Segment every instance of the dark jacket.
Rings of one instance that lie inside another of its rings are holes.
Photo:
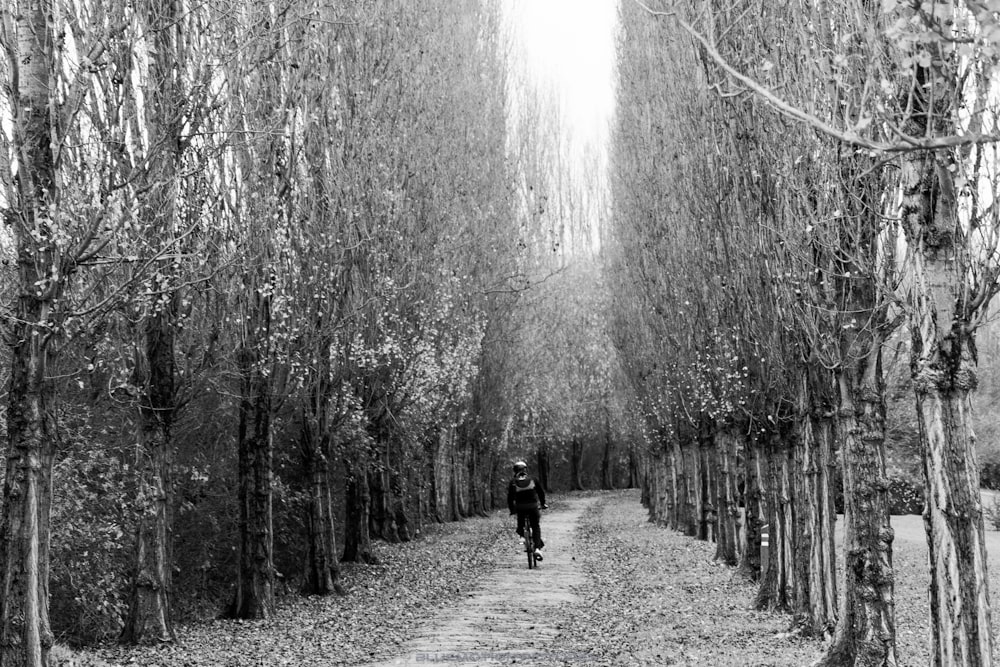
[[[513,477],[508,487],[507,503],[511,514],[520,511],[538,510],[545,503],[545,492],[541,485],[535,477],[529,477],[525,472]]]

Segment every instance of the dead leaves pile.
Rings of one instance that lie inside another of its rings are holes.
[[[553,651],[587,657],[587,665],[798,666],[811,664],[824,652],[821,639],[803,639],[789,632],[790,615],[750,610],[756,586],[733,575],[733,569],[714,563],[714,546],[648,523],[636,491],[600,493],[574,534],[575,560],[583,565],[588,580],[576,592],[583,603],[565,603],[549,622],[555,632]],[[349,594],[341,598],[285,598],[276,619],[266,622],[219,621],[180,629],[178,644],[138,648],[113,647],[58,660],[57,664],[78,667],[132,666],[155,667],[242,667],[359,665],[400,655],[420,624],[463,597],[510,552],[510,525],[504,512],[491,517],[434,527],[424,539],[401,545],[376,544],[379,565],[346,565],[343,578]],[[914,536],[895,543],[897,650],[900,665],[920,665],[929,662],[926,547]],[[1000,591],[1000,566],[991,562],[991,589]]]
[[[730,568],[713,563],[715,545],[698,541],[648,523],[636,490],[607,494],[584,515],[576,541],[589,579],[585,590],[579,591],[585,603],[567,611],[572,618],[567,639],[574,649],[597,656],[603,665],[703,665],[713,667],[755,665],[807,665],[819,654],[819,643],[783,635],[790,625],[788,616],[749,610],[755,588],[733,576]]]
[[[715,546],[648,523],[635,491],[608,494],[583,517],[578,543],[590,582],[581,595],[586,603],[568,611],[573,617],[567,639],[578,650],[597,654],[606,665],[763,666],[798,667],[811,664],[822,655],[825,647],[821,639],[806,639],[788,631],[792,622],[788,614],[751,611],[756,585],[735,577],[731,568],[714,563]],[[930,663],[927,553],[919,517],[892,517],[898,536],[893,546],[897,658],[900,667],[923,665]],[[1000,591],[1000,545],[989,542],[991,592]],[[1000,635],[1000,614],[993,614],[993,634]],[[838,568],[842,577],[843,557],[838,553]]]
[[[401,645],[430,614],[430,610],[439,608],[461,597],[485,573],[492,570],[498,550],[493,548],[501,536],[509,538],[509,527],[500,513],[486,519],[479,518],[432,527],[423,539],[399,545],[376,543],[377,565],[344,564],[343,581],[348,594],[344,597],[304,598],[291,595],[283,600],[275,619],[267,621],[221,620],[178,629],[178,643],[143,647],[110,647],[88,654],[78,654],[77,664],[155,667],[248,667],[356,665],[396,656]]]

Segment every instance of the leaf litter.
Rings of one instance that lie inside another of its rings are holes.
[[[431,526],[421,539],[402,544],[373,543],[377,564],[343,563],[342,580],[347,596],[307,597],[290,594],[281,597],[275,618],[265,621],[223,619],[177,627],[178,643],[133,647],[113,645],[79,653],[64,663],[85,667],[95,665],[161,667],[244,667],[357,665],[394,656],[405,639],[415,631],[433,609],[446,606],[466,594],[482,574],[492,570],[498,549],[493,548],[502,537],[509,542],[509,524],[498,512],[487,518],[474,518],[459,522]]]
[[[605,492],[583,515],[574,540],[577,550],[573,558],[582,564],[588,580],[575,592],[583,603],[559,605],[559,613],[548,620],[560,653],[578,656],[575,661],[544,664],[603,666],[632,665],[798,667],[811,664],[823,654],[824,640],[793,634],[790,615],[751,609],[757,586],[735,575],[733,569],[714,562],[715,546],[649,523],[636,491]],[[490,516],[431,527],[423,539],[403,544],[375,543],[378,565],[344,564],[343,578],[347,597],[282,597],[275,619],[267,621],[220,620],[178,627],[179,643],[140,647],[111,646],[78,653],[54,664],[90,667],[141,665],[145,667],[241,667],[357,665],[391,659],[434,612],[448,607],[474,589],[478,581],[509,555],[510,527],[505,511]],[[895,542],[897,656],[902,667],[929,663],[926,546],[913,537]],[[1000,590],[1000,567],[991,557],[990,582],[993,591]]]

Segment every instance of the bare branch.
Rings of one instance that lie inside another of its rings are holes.
[[[782,115],[803,123],[819,132],[846,144],[880,153],[898,153],[922,150],[952,149],[957,147],[995,143],[1000,141],[1000,133],[974,133],[966,135],[957,135],[925,137],[915,137],[906,134],[896,128],[892,130],[900,140],[895,142],[877,141],[861,136],[856,129],[840,129],[791,104],[760,83],[736,70],[719,52],[713,43],[691,25],[674,13],[654,10],[639,0],[632,0],[651,15],[671,17],[702,46],[714,62],[731,77],[765,100]]]

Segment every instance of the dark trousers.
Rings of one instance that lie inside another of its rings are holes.
[[[530,510],[517,510],[517,534],[523,537],[524,533],[524,527],[526,519],[530,521],[533,532],[534,540],[536,549],[540,549],[544,547],[544,543],[541,536],[540,525],[540,509],[532,509]]]

